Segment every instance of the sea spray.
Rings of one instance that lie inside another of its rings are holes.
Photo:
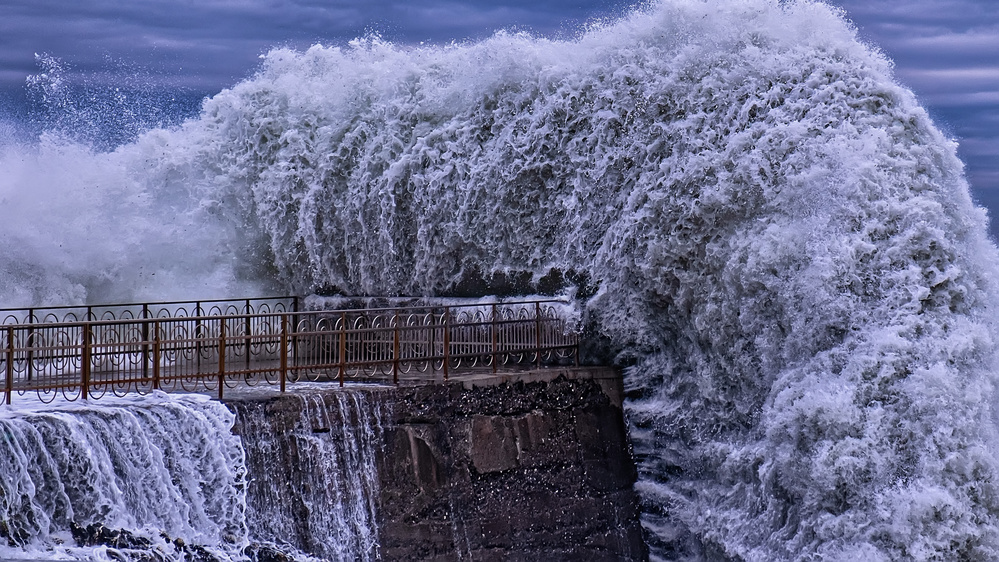
[[[176,123],[198,106],[176,91],[172,97],[157,91],[143,74],[132,70],[126,83],[108,86],[70,79],[62,62],[52,56],[38,55],[40,72],[28,77],[27,88],[37,107],[27,115],[0,115],[0,285],[0,307],[165,300],[263,294],[271,287],[240,280],[240,268],[223,242],[231,236],[232,228],[204,214],[202,200],[192,198],[187,180],[174,183],[159,178],[153,184],[145,177],[150,163],[165,156],[156,142],[125,143],[154,124]],[[46,127],[29,141],[32,125]]]
[[[909,91],[894,83],[889,62],[861,42],[838,12],[819,2],[662,0],[568,42],[504,33],[468,46],[401,48],[374,39],[298,52],[278,48],[267,55],[258,74],[205,102],[201,116],[174,130],[153,130],[108,156],[80,158],[121,177],[127,193],[145,193],[187,226],[124,232],[125,242],[168,241],[163,253],[130,253],[162,275],[191,280],[200,269],[229,283],[258,279],[298,292],[335,287],[348,294],[441,294],[470,277],[520,271],[539,277],[555,269],[584,273],[599,290],[582,304],[627,365],[628,403],[647,527],[656,557],[710,555],[747,560],[982,560],[999,558],[995,413],[996,249],[986,238],[985,213],[972,204],[954,144],[938,131]],[[90,249],[97,279],[45,260],[58,246],[5,246],[3,292],[27,297],[104,295],[103,286],[170,287],[140,283],[128,259]],[[67,179],[71,195],[100,182],[85,174],[83,184]],[[139,226],[154,215],[122,208]],[[68,234],[45,235],[73,242],[82,238]],[[51,290],[35,295],[35,278]]]
[[[206,298],[266,294],[266,285],[237,280],[239,267],[223,242],[231,236],[232,229],[205,214],[199,201],[193,200],[185,182],[148,184],[143,168],[161,157],[158,146],[148,143],[108,153],[46,134],[35,147],[15,144],[0,145],[0,240],[0,306],[7,307],[190,299],[191,295]]]

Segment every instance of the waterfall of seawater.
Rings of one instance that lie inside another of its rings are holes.
[[[861,42],[840,13],[821,2],[770,0],[661,0],[563,42],[504,32],[477,44],[404,48],[369,39],[343,46],[271,51],[256,75],[205,101],[201,115],[172,130],[153,130],[107,154],[46,136],[36,147],[6,147],[0,158],[0,292],[12,301],[103,299],[112,296],[161,298],[202,287],[224,290],[255,282],[297,292],[333,286],[348,294],[443,294],[470,277],[521,271],[538,278],[555,269],[583,274],[598,290],[580,302],[617,359],[629,365],[627,406],[640,473],[644,520],[656,557],[695,557],[706,551],[740,560],[999,560],[999,437],[995,413],[999,292],[999,256],[987,237],[985,213],[972,203],[954,143],[941,134],[909,91],[895,83],[889,61]]]
[[[380,435],[381,405],[364,393],[339,392],[285,397],[295,406],[292,419],[265,413],[267,403],[251,400],[234,404],[235,415],[221,403],[200,397],[163,395],[125,400],[108,399],[92,405],[67,404],[0,409],[0,559],[230,562],[256,560],[261,552],[284,553],[285,560],[367,560],[377,558],[375,516],[377,489],[374,454]]]
[[[0,408],[0,498],[0,531],[9,547],[2,554],[10,558],[58,558],[107,554],[105,547],[72,549],[71,524],[85,526],[98,523],[110,529],[125,529],[144,536],[167,555],[175,550],[163,536],[206,546],[220,554],[238,550],[246,540],[243,451],[237,438],[230,433],[234,417],[221,404],[194,397],[177,398],[151,397],[126,401],[110,399],[98,406],[67,404],[33,408],[25,406]]]
[[[301,550],[329,560],[376,560],[378,555],[375,509],[378,496],[378,480],[375,465],[376,448],[381,441],[382,404],[371,394],[360,392],[294,394],[281,402],[248,401],[232,403],[237,415],[236,431],[242,438],[246,450],[249,479],[247,497],[247,520],[252,535],[260,539],[289,544]]]

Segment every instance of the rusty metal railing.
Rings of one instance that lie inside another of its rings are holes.
[[[299,296],[276,296],[272,297],[186,301],[160,301],[156,302],[40,307],[0,308],[0,324],[8,325],[63,322],[68,323],[86,321],[128,320],[142,318],[213,316],[240,314],[251,314],[292,311],[299,311]]]
[[[555,300],[489,304],[319,311],[297,311],[297,303],[286,301],[262,303],[250,314],[224,305],[209,309],[217,314],[189,314],[186,308],[166,303],[152,315],[147,304],[141,317],[96,319],[88,313],[87,320],[0,324],[0,378],[5,403],[10,404],[13,396],[34,393],[44,403],[61,396],[69,400],[155,391],[216,392],[221,400],[225,389],[243,385],[277,385],[284,391],[288,384],[300,381],[390,380],[436,380],[458,370],[518,365],[561,364],[578,361],[578,338],[558,309],[565,304]],[[237,303],[251,311],[248,301],[213,301],[217,303]]]
[[[0,308],[0,326],[45,324],[124,320],[179,317],[218,316],[240,314],[259,314],[276,313],[299,310],[299,296],[282,296],[235,299],[223,299],[188,301],[161,301],[157,302],[15,308]],[[44,339],[43,331],[36,334],[35,328],[29,327],[26,334],[25,377],[28,381],[32,380],[35,370],[34,352],[35,344]],[[142,326],[142,336],[144,340],[149,340],[148,323]],[[147,343],[142,352],[148,356],[149,348]],[[142,363],[147,363],[147,356]]]

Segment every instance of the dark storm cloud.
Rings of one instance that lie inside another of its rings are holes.
[[[20,83],[34,68],[34,54],[44,52],[63,59],[80,73],[91,74],[107,68],[109,59],[124,61],[162,73],[162,81],[214,91],[245,74],[256,64],[257,56],[269,47],[282,42],[302,42],[317,39],[326,31],[336,35],[362,25],[362,16],[357,8],[331,6],[321,9],[308,3],[276,2],[182,2],[149,0],[133,2],[68,2],[61,0],[15,0],[0,7],[0,42],[6,81],[11,72],[20,73]]]
[[[252,72],[260,54],[275,46],[306,47],[315,43],[339,43],[374,32],[396,42],[445,42],[484,38],[500,28],[515,28],[542,33],[566,33],[591,17],[623,12],[622,2],[594,0],[571,2],[510,0],[506,2],[374,1],[246,0],[242,1],[220,0],[199,1],[153,0],[125,1],[8,0],[0,9],[0,87],[6,90],[23,86],[25,76],[35,71],[34,53],[47,53],[65,60],[77,73],[95,76],[108,68],[110,61],[125,61],[160,73],[162,82],[215,91]]]

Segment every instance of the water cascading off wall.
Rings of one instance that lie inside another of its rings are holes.
[[[349,560],[364,561],[378,559],[376,508],[379,490],[375,462],[376,448],[380,442],[384,406],[375,392],[328,392],[291,395],[293,400],[271,401],[232,401],[229,406],[237,413],[234,431],[241,436],[246,453],[246,465],[249,477],[247,486],[247,519],[251,534],[257,539],[289,544],[305,552],[330,560]]]
[[[165,562],[193,559],[209,561],[254,560],[263,553],[284,553],[286,560],[369,560],[377,557],[375,448],[381,437],[381,404],[371,393],[338,392],[296,395],[298,400],[284,400],[284,412],[266,412],[272,402],[256,400],[238,401],[229,407],[200,396],[155,396],[129,399],[106,399],[95,405],[77,404],[6,408],[0,414],[0,533],[5,544],[0,549],[0,558],[13,559],[159,560]]]

